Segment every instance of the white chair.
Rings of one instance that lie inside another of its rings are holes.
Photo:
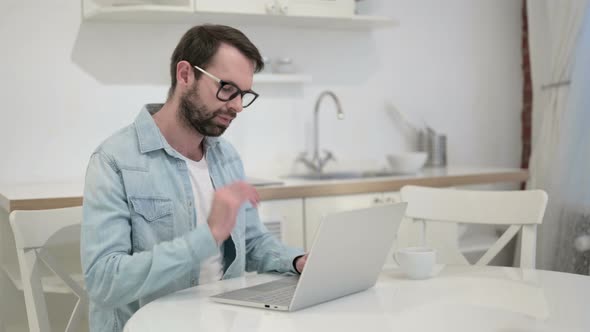
[[[519,231],[521,232],[520,245],[520,267],[527,268],[534,268],[536,256],[536,226],[542,223],[547,201],[547,194],[541,190],[511,191],[486,191],[447,189],[412,186],[406,186],[401,189],[401,200],[409,203],[405,214],[410,220],[403,222],[398,233],[398,247],[426,244],[436,249],[439,262],[450,263],[469,264],[464,255],[459,251],[457,223],[498,225],[509,226],[498,239],[476,263],[476,265],[487,265],[508,243]]]
[[[76,207],[59,209],[28,211],[13,211],[10,215],[10,222],[14,235],[21,274],[29,328],[33,332],[45,332],[51,330],[45,301],[44,290],[53,289],[45,284],[47,279],[42,276],[43,264],[53,272],[78,298],[77,302],[67,324],[66,331],[78,331],[82,329],[79,325],[81,318],[87,316],[88,300],[83,286],[73,279],[82,280],[81,276],[72,277],[56,260],[47,248],[48,245],[69,245],[79,243],[80,239],[80,225],[82,218],[82,207]]]

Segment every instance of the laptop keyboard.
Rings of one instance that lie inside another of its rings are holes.
[[[268,292],[248,298],[249,301],[259,302],[267,304],[280,305],[289,305],[296,289],[296,285],[291,285],[293,286],[289,286],[282,288],[276,289]]]
[[[288,306],[290,303],[295,291],[299,277],[291,277],[289,278],[285,278],[262,284],[225,293],[217,295],[216,297],[246,301],[274,305]]]

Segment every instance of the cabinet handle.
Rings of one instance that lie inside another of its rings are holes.
[[[266,10],[268,14],[276,14],[277,12],[277,7],[274,1],[273,1],[266,3]]]
[[[378,197],[376,197],[375,199],[374,197],[373,203],[376,204],[381,204],[383,203],[383,199],[382,199]]]

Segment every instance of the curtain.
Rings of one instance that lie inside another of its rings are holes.
[[[533,88],[533,131],[532,152],[530,162],[530,177],[526,188],[537,188],[546,190],[549,195],[549,202],[543,223],[539,228],[537,268],[588,273],[588,268],[582,267],[589,261],[583,258],[584,252],[577,250],[574,244],[577,237],[584,234],[586,209],[590,204],[590,179],[584,171],[590,171],[590,141],[583,124],[588,122],[588,109],[583,91],[588,91],[586,64],[590,56],[584,48],[584,38],[588,38],[586,33],[588,0],[567,0],[563,1],[543,0],[527,0]],[[569,260],[570,264],[564,264],[563,260]]]
[[[523,104],[521,114],[521,137],[522,141],[521,162],[521,168],[528,169],[529,167],[529,160],[531,153],[532,127],[532,85],[531,70],[529,46],[528,18],[526,0],[522,0],[522,4],[521,17],[522,21],[521,26],[521,50],[523,83],[522,92],[522,100]],[[526,184],[526,183],[521,184],[523,190]]]
[[[551,187],[555,197],[555,212],[559,217],[559,229],[556,254],[555,269],[560,271],[584,274],[590,274],[590,249],[583,239],[587,239],[590,235],[590,6],[586,12],[574,58],[575,62],[572,69],[570,95],[568,99],[567,112],[562,122],[561,138],[559,142],[559,153],[556,166],[557,174]]]

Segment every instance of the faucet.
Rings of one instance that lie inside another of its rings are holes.
[[[335,160],[335,159],[331,151],[324,150],[324,156],[322,157],[319,150],[319,112],[321,103],[324,98],[328,96],[334,100],[337,110],[337,118],[340,120],[344,118],[344,114],[338,97],[331,91],[323,91],[318,97],[315,104],[314,113],[314,148],[313,155],[311,159],[306,158],[307,153],[305,152],[301,153],[297,159],[297,161],[301,162],[317,174],[321,174],[326,163],[331,160]]]

